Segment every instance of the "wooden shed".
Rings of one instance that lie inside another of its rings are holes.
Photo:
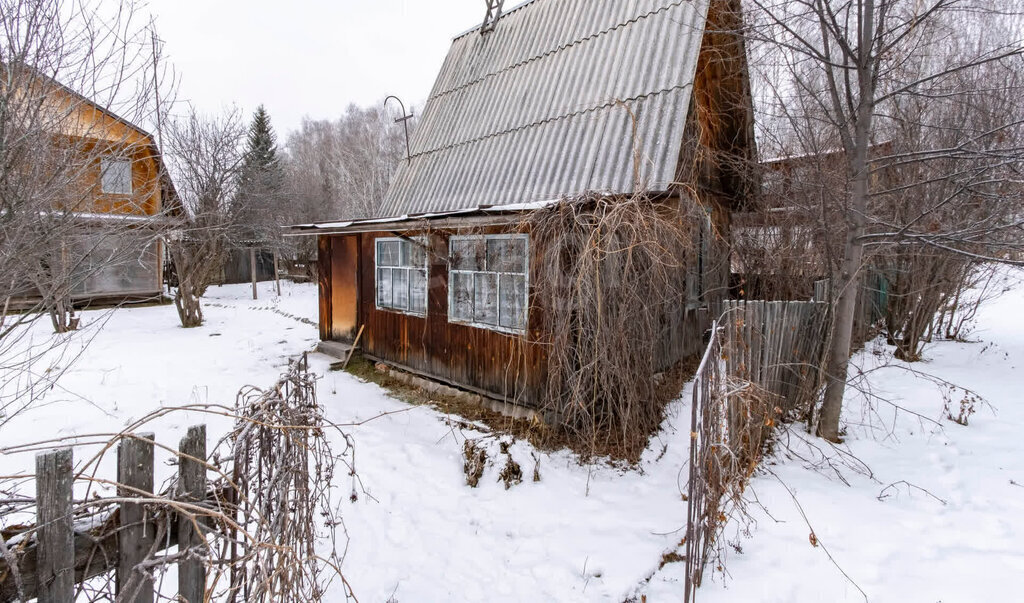
[[[755,158],[751,102],[744,49],[739,38],[729,31],[738,18],[739,0],[644,0],[533,0],[455,38],[413,136],[409,160],[401,163],[376,218],[292,226],[288,234],[319,237],[320,335],[324,342],[351,343],[361,330],[360,348],[369,358],[500,400],[537,407],[543,397],[547,366],[531,268],[547,252],[522,229],[524,219],[556,202],[589,194],[625,199],[641,192],[671,210],[683,200],[699,198],[704,217],[695,226],[702,234],[701,257],[684,258],[693,268],[693,281],[665,320],[657,345],[661,369],[701,350],[707,304],[726,294],[728,261],[709,261],[713,253],[724,259],[730,213],[748,194],[744,166]]]

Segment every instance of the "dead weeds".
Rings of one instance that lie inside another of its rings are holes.
[[[479,446],[476,440],[467,439],[464,443],[463,451],[464,461],[464,471],[466,478],[466,483],[471,487],[477,487],[486,467],[487,461],[487,457],[485,449]]]
[[[566,430],[554,428],[543,421],[509,417],[461,397],[449,396],[428,393],[393,376],[390,369],[377,367],[357,352],[352,359],[346,371],[359,379],[377,384],[399,399],[413,405],[428,405],[451,417],[452,424],[460,428],[480,430],[481,424],[495,434],[507,434],[514,438],[528,441],[535,449],[548,452],[567,449],[577,454],[584,463],[603,458],[632,465],[638,463],[648,440],[658,429],[652,429],[644,440],[630,439],[626,441],[612,436],[582,443]],[[655,381],[654,393],[658,407],[664,412],[670,402],[679,397],[684,384],[694,376],[700,358],[692,357],[683,360]],[[539,460],[534,469],[535,481],[539,480]]]

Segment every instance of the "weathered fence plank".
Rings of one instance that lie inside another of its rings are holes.
[[[784,411],[801,403],[808,389],[814,389],[807,380],[813,373],[809,368],[820,365],[822,351],[827,304],[817,302],[739,301],[722,302],[723,335],[721,344],[727,359],[726,372],[731,377],[754,383],[779,398]]]
[[[36,458],[37,516],[39,552],[37,556],[36,577],[38,588],[38,602],[43,603],[62,603],[73,600],[75,581],[75,553],[72,515],[73,455],[70,447],[40,454]]]
[[[119,510],[120,528],[118,535],[118,560],[116,580],[118,597],[136,603],[152,603],[154,599],[153,579],[141,565],[153,551],[155,539],[155,523],[148,517],[145,505],[138,503],[122,503]],[[152,495],[154,487],[154,434],[149,433],[125,437],[118,446],[118,472],[119,496],[131,498]]]
[[[42,454],[36,457],[37,524],[8,532],[5,536],[37,534],[18,543],[15,552],[17,571],[8,566],[8,558],[0,557],[0,603],[37,599],[41,601],[72,601],[78,584],[114,571],[118,593],[125,592],[125,601],[152,601],[155,596],[152,583],[140,562],[163,550],[179,545],[179,536],[197,555],[179,562],[179,587],[182,600],[192,602],[204,601],[205,569],[202,559],[206,539],[194,531],[193,517],[185,513],[154,513],[142,503],[126,502],[117,506],[118,511],[93,516],[89,527],[75,530],[72,511],[73,453],[68,449]],[[179,479],[174,492],[165,492],[158,497],[215,508],[233,492],[232,487],[208,488],[205,425],[190,428],[180,447]],[[118,450],[118,496],[126,498],[146,496],[153,492],[153,434],[124,436]],[[220,529],[208,520],[197,522],[202,530]],[[161,534],[159,542],[155,542],[156,533]]]
[[[192,515],[179,512],[177,529],[179,551],[191,550],[188,556],[179,563],[178,578],[179,598],[189,603],[200,603],[204,602],[205,586],[205,571],[199,548],[204,541],[203,536],[195,530],[200,521]],[[179,485],[178,500],[191,503],[196,503],[204,500],[206,495],[206,468],[203,462],[206,458],[206,430],[205,425],[191,427],[179,444]]]

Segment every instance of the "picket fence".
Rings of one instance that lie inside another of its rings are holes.
[[[147,504],[168,504],[168,499],[154,495],[154,434],[146,433],[123,436],[117,448],[117,497],[74,502],[73,497],[74,472],[72,448],[67,448],[41,453],[36,457],[36,526],[7,539],[0,553],[0,603],[37,598],[40,603],[75,601],[80,584],[114,570],[118,599],[140,603],[152,603],[155,598],[151,567],[154,553],[179,546],[179,555],[175,556],[178,569],[178,600],[194,603],[204,602],[206,578],[201,549],[206,541],[196,529],[212,529],[209,523],[196,519],[210,513],[218,497],[208,492],[206,456],[206,426],[190,427],[178,448],[178,480],[169,505],[178,511],[165,516],[154,514]],[[86,510],[91,506],[108,508],[113,504],[117,508],[111,513],[103,512],[98,523],[94,514],[85,521],[73,515],[73,509]]]

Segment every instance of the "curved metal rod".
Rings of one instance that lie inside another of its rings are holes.
[[[390,95],[385,98],[384,105],[385,110],[387,109],[387,105],[389,100],[393,99],[399,103],[402,117],[395,119],[395,123],[403,123],[404,127],[407,152],[407,163],[411,163],[411,153],[408,126],[408,121],[414,116],[410,113],[407,113],[404,104],[397,96]]]

